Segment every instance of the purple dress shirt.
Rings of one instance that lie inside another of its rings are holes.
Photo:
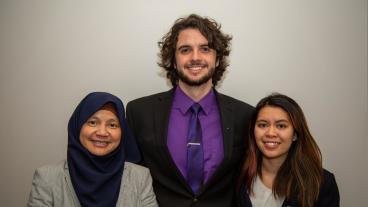
[[[221,125],[220,114],[215,94],[212,88],[209,93],[198,102],[201,106],[203,110],[198,113],[202,131],[202,139],[204,158],[204,182],[206,183],[220,164],[224,157],[223,142],[223,137]],[[186,168],[187,160],[187,141],[188,127],[191,114],[190,108],[195,102],[181,90],[179,86],[177,86],[174,93],[173,103],[169,119],[168,130],[167,144],[173,160],[185,179],[187,178],[187,172]]]

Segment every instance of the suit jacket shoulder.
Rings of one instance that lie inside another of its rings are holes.
[[[127,103],[127,109],[128,111],[128,107],[133,107],[145,106],[148,104],[152,104],[153,101],[163,99],[172,98],[172,96],[174,91],[172,88],[171,90],[154,94],[142,97],[133,100]]]
[[[43,166],[39,168],[35,171],[32,183],[32,187],[27,205],[28,207],[39,206],[56,206],[54,207],[62,206],[69,207],[76,206],[80,206],[79,202],[73,189],[69,174],[67,170],[67,165],[65,160],[61,162],[56,164]]]
[[[171,90],[146,96],[128,102],[127,107],[127,111],[132,108],[137,109],[141,109],[150,105],[154,102],[158,100],[160,101],[167,100],[171,102],[173,98],[174,89],[169,89]],[[252,112],[254,108],[254,107],[244,102],[229,96],[223,94],[218,92],[215,90],[216,95],[219,102],[223,104],[232,104],[240,108],[242,108],[248,110]]]
[[[245,114],[248,119],[251,117],[253,110],[254,112],[254,107],[249,104],[242,101],[226,95],[219,93],[216,90],[216,94],[220,107],[224,105],[228,105],[234,110],[241,110],[238,112],[242,112],[245,113]]]
[[[127,105],[126,110],[127,122],[135,137],[141,152],[143,153],[142,160],[143,164],[145,161],[145,156],[143,147],[151,147],[146,144],[143,144],[144,140],[151,140],[149,145],[156,141],[155,140],[156,137],[164,137],[166,134],[166,129],[168,121],[172,103],[173,97],[173,89],[164,92],[140,98],[130,101]]]
[[[319,198],[316,204],[316,207],[339,207],[340,205],[340,199],[338,187],[335,178],[334,174],[324,169],[323,175],[323,179],[322,184],[320,190]]]
[[[225,100],[223,101],[231,102],[243,105],[247,105],[245,106],[252,108],[254,107],[240,100],[234,98],[230,96],[220,93],[216,90],[215,91],[215,92],[218,97],[219,98]]]
[[[54,185],[58,185],[61,183],[60,182],[64,176],[64,165],[67,163],[64,161],[57,163],[43,166],[36,169],[34,176],[37,180],[39,183],[50,185],[46,187],[50,187]]]
[[[237,151],[242,155],[244,151],[245,143],[248,132],[248,128],[249,122],[254,111],[254,107],[244,102],[223,94],[216,92],[216,95],[220,111],[221,121],[223,132],[224,140],[225,140],[224,144],[225,154],[227,148],[229,153]],[[232,159],[238,161],[240,159]]]
[[[32,183],[32,187],[27,206],[31,207],[36,206],[73,207],[80,207],[80,204],[73,188],[68,171],[67,161],[64,161],[59,163],[45,166],[36,169]],[[126,162],[124,166],[124,170],[117,207],[124,206],[158,207],[156,200],[152,187],[152,180],[148,169],[128,162]]]

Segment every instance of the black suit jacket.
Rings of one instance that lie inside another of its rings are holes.
[[[248,122],[253,111],[253,107],[245,103],[224,95],[215,92],[219,106],[223,134],[224,154],[224,159],[212,176],[201,190],[198,196],[194,195],[190,187],[186,182],[173,160],[167,146],[167,138],[168,124],[173,98],[174,89],[169,91],[137,99],[128,103],[127,108],[127,119],[136,139],[142,154],[142,164],[150,169],[151,174],[153,178],[153,185],[157,198],[158,202],[161,207],[187,207],[191,206],[208,207],[227,207],[236,205],[234,197],[235,193],[235,187],[236,173],[238,169],[243,155],[248,127]]]
[[[318,199],[314,205],[314,207],[339,207],[340,205],[340,198],[337,184],[335,178],[333,174],[326,170],[324,170],[323,173],[323,181],[320,187],[320,192],[318,198]],[[247,190],[245,185],[243,185],[238,195],[238,207],[252,207],[252,204],[250,199],[247,193]],[[289,200],[285,200],[282,205],[282,207],[296,207],[300,206],[297,200],[298,199],[293,199]]]

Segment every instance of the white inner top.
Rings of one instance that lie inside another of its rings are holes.
[[[255,182],[253,186],[253,195],[250,195],[250,199],[253,207],[281,207],[284,200],[284,198],[277,198],[272,194],[272,190],[265,186],[259,176],[257,176]]]

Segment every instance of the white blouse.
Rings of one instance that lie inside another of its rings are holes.
[[[284,197],[280,198],[277,197],[277,198],[273,195],[272,190],[265,186],[259,176],[257,176],[255,182],[253,186],[253,194],[250,195],[250,199],[253,207],[281,207],[285,198]]]

